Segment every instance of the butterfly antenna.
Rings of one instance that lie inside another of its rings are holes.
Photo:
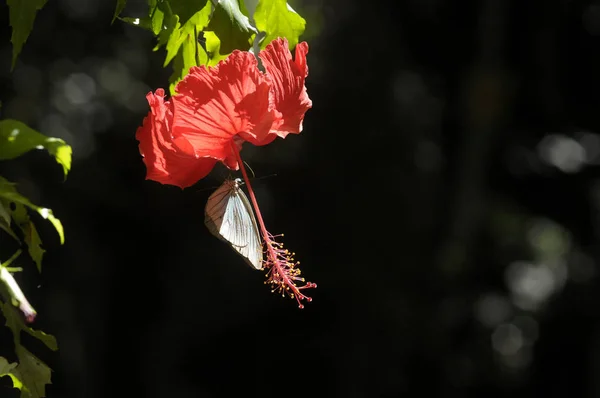
[[[221,185],[219,184],[220,185],[215,185],[198,189],[194,191],[197,193],[201,192],[218,188]],[[230,173],[227,177],[223,177],[223,180],[231,179],[231,175]],[[214,179],[214,176],[212,175],[209,176]]]
[[[255,180],[259,180],[277,176],[277,174],[272,174],[268,175],[259,177],[256,177]]]
[[[249,168],[253,175],[253,178],[257,177],[256,176],[253,170],[250,166],[246,161],[243,161],[244,164]]]

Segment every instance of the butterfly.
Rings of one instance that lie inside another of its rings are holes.
[[[258,270],[262,269],[263,256],[262,243],[256,219],[249,200],[241,188],[242,180],[237,178],[235,179],[227,179],[208,199],[205,209],[205,224],[211,233],[227,243],[242,256],[249,265]]]

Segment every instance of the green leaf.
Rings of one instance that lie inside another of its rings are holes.
[[[166,45],[167,53],[164,64],[166,66],[172,62],[173,72],[169,79],[170,85],[169,89],[172,95],[175,94],[175,87],[182,78],[186,76],[192,66],[205,65],[208,63],[209,59],[205,49],[198,43],[198,36],[209,23],[212,4],[207,0],[203,9],[197,12],[185,22],[182,27],[179,23],[177,14],[173,16],[177,22],[170,36]]]
[[[16,236],[11,227],[11,217],[7,208],[9,208],[7,203],[1,200],[0,201],[0,229],[4,230],[6,233],[16,240],[19,241],[18,237]]]
[[[220,40],[221,43],[219,51],[221,55],[227,55],[236,49],[247,50],[251,47],[251,36],[257,32],[255,28],[251,25],[247,16],[243,14],[240,8],[238,0],[220,0],[215,6],[214,12],[208,28],[209,31],[213,31]]]
[[[149,31],[152,31],[152,22],[150,18],[148,17],[143,18],[123,17],[116,17],[121,21],[127,23],[131,25],[141,27]]]
[[[179,51],[183,41],[182,37],[181,26],[179,22],[179,18],[176,14],[174,16],[175,25],[170,35],[166,44],[166,50],[167,52],[163,67],[165,67],[172,61]]]
[[[21,389],[23,388],[23,384],[15,374],[15,369],[19,363],[9,363],[4,357],[0,357],[0,377],[9,376],[12,380],[14,388]]]
[[[57,349],[56,341],[53,336],[48,335],[42,332],[33,330],[25,325],[22,319],[11,305],[6,303],[0,303],[0,307],[6,320],[6,326],[12,331],[16,353],[19,360],[18,365],[12,371],[17,380],[21,383],[21,398],[28,397],[45,397],[45,386],[51,383],[51,369],[42,361],[20,344],[20,331],[24,331],[39,339],[40,338],[52,351]]]
[[[179,35],[179,32],[174,33],[176,29],[180,27],[178,20],[178,16],[174,15],[169,16],[165,15],[166,29],[163,29],[159,34],[157,43],[153,50],[156,51],[162,47],[165,47],[169,41],[174,40],[171,38],[173,34]],[[162,64],[167,66],[168,61]]]
[[[172,66],[173,68],[173,72],[169,78],[169,84],[170,82],[169,89],[170,95],[173,96],[177,94],[175,88],[178,82],[182,80],[184,76],[183,55],[181,51],[174,57]]]
[[[51,384],[51,369],[42,361],[21,345],[17,345],[15,350],[19,359],[19,363],[14,372],[17,377],[23,382],[23,387],[21,395],[21,398],[29,397],[33,398],[46,397],[45,387],[47,384]]]
[[[114,22],[121,13],[125,7],[127,2],[127,0],[117,0],[117,2],[113,18],[111,22],[111,23],[115,23]]]
[[[289,44],[289,48],[292,49],[297,45],[300,36],[304,33],[306,22],[303,18],[288,6],[286,0],[260,0],[257,6],[253,17],[257,28],[261,31],[267,33],[261,44],[262,49],[273,40],[279,37],[283,37],[287,38]]]
[[[17,315],[17,313],[14,308],[10,303],[0,302],[0,308],[6,321],[5,325],[11,330],[13,334],[13,338],[15,345],[20,345],[20,333],[22,329],[27,327],[23,324],[23,320]]]
[[[16,315],[18,314],[14,307],[13,307],[7,303],[1,303],[3,315],[5,316],[6,321],[6,325],[13,333],[13,337],[15,341],[15,347],[20,346],[20,335],[21,331],[25,332],[33,337],[38,339],[44,343],[50,350],[57,351],[58,349],[56,338],[52,335],[47,334],[40,330],[36,330],[28,326],[23,321],[23,317]]]
[[[10,267],[11,264],[19,257],[22,252],[20,249],[16,251],[9,259],[2,263],[0,263],[0,269],[3,268],[9,269],[14,267]]]
[[[0,221],[0,229],[4,230],[7,234],[17,241],[19,240],[18,238],[12,230],[9,225],[4,222],[5,221]]]
[[[204,46],[208,56],[209,60],[206,66],[214,66],[219,62],[227,57],[227,55],[220,55],[220,46],[221,42],[214,32],[208,31],[204,32],[204,39],[205,41]]]
[[[40,340],[50,349],[54,352],[58,350],[57,342],[54,336],[47,334],[39,330],[35,330],[24,324],[22,317],[18,315],[18,313],[14,307],[8,303],[0,302],[0,308],[6,320],[6,325],[12,332],[16,349],[20,345],[21,337],[20,333],[23,331]]]
[[[197,40],[193,40],[193,37],[188,36],[184,41],[178,53],[173,60],[173,73],[169,79],[170,84],[169,88],[171,95],[176,95],[175,87],[187,74],[192,66],[202,65],[202,64],[206,65],[208,62],[208,56],[204,49],[197,43]]]
[[[183,49],[185,55],[188,60],[187,65],[196,65],[196,54],[201,47],[198,43],[198,35],[209,23],[212,4],[208,1],[202,9],[197,12],[182,25],[178,21],[166,45],[167,53],[164,64],[166,66],[175,56],[179,51],[181,47],[188,47]],[[187,69],[184,74],[187,74]]]
[[[0,376],[4,376],[11,372],[17,365],[17,363],[8,363],[7,359],[3,357],[0,357]]]
[[[15,209],[11,211],[12,217],[23,234],[25,242],[28,248],[29,255],[36,264],[38,271],[41,272],[42,259],[45,251],[42,247],[42,241],[35,226],[31,220],[24,205],[20,203],[15,203]]]
[[[140,18],[136,17],[116,17],[120,20],[131,25],[141,27],[147,30],[152,31],[155,35],[159,35],[163,27],[164,12],[157,6],[156,1],[150,1],[149,7],[149,11],[148,15]]]
[[[7,0],[7,4],[9,8],[9,19],[12,31],[11,41],[13,45],[13,53],[11,70],[14,69],[17,58],[33,27],[36,14],[45,4],[47,0]]]
[[[46,333],[40,330],[35,330],[29,327],[25,326],[24,331],[29,334],[33,337],[38,339],[44,343],[47,347],[53,351],[57,351],[58,347],[56,339],[53,335],[46,334]]]
[[[0,203],[0,221],[3,221],[6,222],[10,227],[11,219],[9,212],[6,209],[4,204],[1,200]]]
[[[150,17],[151,23],[151,28],[152,32],[156,35],[159,35],[160,33],[163,29],[163,23],[165,14],[164,13],[159,7],[154,7],[152,10]]]
[[[211,0],[170,0],[169,4],[173,13],[174,14],[179,16],[180,23],[184,24],[197,13],[201,10],[205,9],[208,4],[209,8],[210,13],[211,4]]]
[[[10,119],[0,120],[0,160],[13,159],[31,150],[45,148],[50,154],[54,156],[57,162],[62,165],[65,179],[70,169],[72,149],[61,139],[48,137],[32,129],[20,121]]]
[[[199,44],[196,36],[188,34],[184,39],[182,45],[181,50],[183,61],[183,67],[184,75],[188,75],[187,74],[192,66],[197,66],[201,64],[205,64],[207,60],[206,54],[203,48]]]
[[[153,50],[156,51],[162,47],[166,46],[176,28],[179,28],[180,24],[179,23],[179,19],[177,15],[174,15],[169,12],[164,12],[163,23],[164,27],[158,35],[158,41],[156,45]]]
[[[60,220],[54,216],[51,209],[40,207],[35,205],[26,198],[18,193],[13,183],[8,181],[2,177],[0,177],[0,199],[15,203],[17,209],[19,208],[19,204],[26,206],[33,210],[52,223],[59,235],[61,244],[64,244],[64,231]],[[15,216],[13,211],[13,220]]]

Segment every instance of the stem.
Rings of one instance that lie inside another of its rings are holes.
[[[196,66],[201,66],[199,51],[198,34],[196,25],[194,25],[194,32],[195,50],[195,54]]]
[[[232,143],[232,148],[236,156],[237,160],[245,182],[248,188],[249,196],[257,218],[261,232],[265,241],[267,241],[268,233],[265,226],[262,216],[258,208],[258,205],[253,191],[243,162],[239,153],[239,151],[235,143]]]

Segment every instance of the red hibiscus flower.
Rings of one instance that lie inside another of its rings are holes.
[[[288,40],[279,38],[275,40],[258,54],[266,71],[259,70],[257,60],[252,53],[235,50],[229,57],[213,68],[191,67],[188,75],[176,86],[177,94],[169,101],[164,100],[164,90],[160,89],[147,95],[151,110],[136,134],[147,171],[147,179],[184,188],[192,185],[209,173],[219,160],[232,170],[241,169],[259,225],[266,257],[262,266],[267,270],[268,282],[274,291],[294,297],[302,309],[302,300],[312,301],[300,291],[317,286],[303,279],[292,254],[267,231],[254,194],[240,155],[242,144],[246,141],[258,146],[268,144],[278,137],[285,138],[289,133],[296,134],[301,132],[305,112],[313,106],[306,92],[305,81],[308,71],[306,60],[308,46],[305,42],[297,44],[294,60],[288,48]]]
[[[191,185],[208,174],[216,164],[217,160],[209,157],[197,158],[186,154],[178,149],[174,144],[171,131],[173,120],[173,102],[164,101],[164,89],[157,89],[156,94],[148,93],[146,97],[150,105],[151,111],[143,122],[143,126],[136,131],[136,138],[140,143],[140,151],[147,169],[147,179],[158,181],[162,183],[184,187]],[[231,164],[235,164],[235,158]]]
[[[312,106],[304,83],[308,72],[306,61],[308,46],[305,42],[297,44],[293,61],[286,38],[273,40],[259,55],[265,68],[264,74],[258,68],[258,62],[252,53],[236,50],[229,57],[212,68],[192,67],[187,75],[176,87],[177,94],[169,101],[164,101],[164,91],[160,89],[147,95],[151,110],[136,134],[147,171],[147,179],[184,188],[192,185],[211,171],[218,160],[234,171],[239,169],[236,156],[245,140],[256,145],[265,145],[271,142],[278,136],[284,138],[290,133],[300,133],[305,112]]]

